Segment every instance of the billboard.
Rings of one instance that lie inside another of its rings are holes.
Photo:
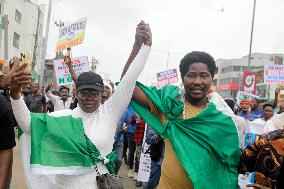
[[[237,83],[231,83],[227,84],[222,84],[218,85],[218,91],[231,90],[239,90],[239,84]]]

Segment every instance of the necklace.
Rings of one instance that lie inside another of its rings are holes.
[[[182,99],[183,101],[183,109],[182,118],[185,119],[186,119],[186,113],[191,111],[189,109],[191,106],[196,108],[203,109],[200,111],[202,111],[208,107],[209,105],[209,98],[207,95],[208,101],[206,104],[204,108],[201,108],[193,106],[191,103],[186,100],[185,101],[185,97],[184,94]]]

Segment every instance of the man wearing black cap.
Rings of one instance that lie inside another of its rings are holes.
[[[42,114],[30,114],[20,94],[21,86],[31,82],[31,77],[30,73],[24,71],[25,66],[17,66],[16,72],[12,73],[11,92],[11,102],[14,113],[20,127],[30,140],[27,144],[37,141],[33,136],[38,135],[38,130],[39,126],[34,127],[36,116],[41,116],[49,118],[44,120],[44,127],[39,127],[47,130],[44,133],[45,141],[36,142],[36,147],[40,146],[39,150],[44,148],[41,143],[47,143],[62,148],[69,144],[73,147],[77,147],[81,149],[71,153],[66,151],[65,155],[69,155],[68,162],[68,167],[62,167],[62,163],[65,164],[65,158],[61,156],[55,156],[52,154],[65,153],[65,149],[58,151],[41,151],[48,154],[54,158],[45,159],[53,165],[54,161],[49,161],[50,159],[60,161],[60,167],[55,169],[54,166],[50,170],[50,166],[45,166],[40,173],[44,174],[54,174],[56,183],[47,188],[58,188],[81,189],[89,188],[96,189],[96,172],[92,167],[78,168],[78,162],[87,164],[81,161],[84,161],[75,154],[80,153],[81,157],[86,157],[86,140],[77,143],[78,137],[85,133],[85,137],[94,145],[99,152],[100,156],[96,157],[99,163],[96,163],[99,173],[102,174],[112,170],[108,169],[108,163],[114,160],[106,157],[112,151],[114,140],[114,136],[116,129],[116,125],[130,102],[136,81],[143,70],[150,52],[152,42],[151,31],[148,25],[142,22],[136,28],[135,42],[133,48],[141,49],[131,64],[127,63],[126,67],[129,67],[128,71],[123,73],[124,76],[111,97],[103,104],[101,103],[104,86],[101,76],[92,72],[87,72],[80,74],[76,83],[76,96],[78,99],[78,107],[72,110],[68,109],[53,112],[48,115]],[[75,132],[81,126],[83,131],[77,132],[73,135],[68,135],[68,139],[62,137],[72,131],[61,132],[61,135],[54,131],[58,128],[59,133],[66,127]],[[73,119],[74,127],[70,123],[68,127],[57,124],[58,120],[63,119]],[[28,145],[21,147],[28,155],[31,150]],[[39,167],[44,166],[41,160],[36,166],[34,171],[39,171]],[[54,122],[56,126],[49,124],[49,120],[57,120]],[[33,165],[29,161],[23,163],[27,165]],[[28,180],[34,176],[32,174],[26,177]],[[32,170],[24,172],[27,174],[34,172]],[[29,183],[37,181],[34,179],[30,179]],[[51,131],[47,131],[50,127],[55,128]],[[60,142],[54,144],[54,140],[59,140]],[[52,131],[54,135],[47,135]],[[42,188],[40,187],[30,187],[33,188]],[[99,154],[93,153],[94,156]],[[42,154],[38,152],[36,155]]]

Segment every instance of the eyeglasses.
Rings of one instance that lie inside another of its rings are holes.
[[[101,92],[95,91],[81,91],[78,93],[78,97],[82,99],[88,99],[99,100],[101,96]]]

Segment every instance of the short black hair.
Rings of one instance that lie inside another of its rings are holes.
[[[255,97],[251,99],[257,100],[256,101],[257,103],[261,103],[261,100]]]
[[[272,107],[270,108],[274,109],[273,105],[269,103],[267,103],[263,105],[263,109],[264,111],[265,107]]]
[[[182,59],[179,66],[179,68],[180,70],[182,81],[185,75],[188,71],[190,65],[196,63],[203,63],[207,65],[208,67],[208,68],[213,80],[216,70],[216,65],[214,60],[212,56],[209,54],[205,52],[196,51],[192,51],[192,52],[185,55]]]
[[[59,90],[60,93],[63,89],[67,89],[69,93],[70,89],[69,88],[65,86],[61,86]]]
[[[235,110],[236,101],[234,99],[228,98],[226,99],[225,100],[225,101],[229,107],[230,107],[232,111],[236,111]]]

